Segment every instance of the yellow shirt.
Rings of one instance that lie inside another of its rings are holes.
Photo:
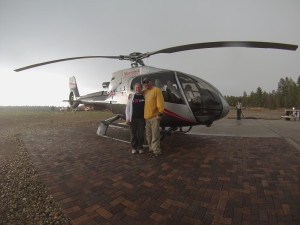
[[[148,89],[144,90],[145,105],[144,110],[144,117],[145,119],[149,119],[154,117],[158,115],[159,112],[162,113],[164,112],[164,99],[162,93],[162,91],[158,88],[154,86],[150,89]]]

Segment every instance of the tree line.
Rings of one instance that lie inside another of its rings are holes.
[[[261,87],[256,88],[256,92],[252,91],[249,95],[244,91],[242,96],[224,96],[230,106],[235,107],[237,100],[241,101],[244,107],[262,107],[271,109],[284,108],[289,108],[296,107],[298,110],[300,107],[300,75],[296,82],[290,77],[281,78],[278,83],[278,88],[269,93],[263,91]]]

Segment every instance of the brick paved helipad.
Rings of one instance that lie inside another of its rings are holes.
[[[249,137],[185,135],[179,134],[168,137],[163,141],[163,157],[153,158],[146,154],[138,155],[132,155],[128,143],[97,136],[95,132],[97,128],[89,126],[78,129],[60,129],[34,132],[23,135],[23,139],[30,156],[40,176],[49,191],[73,223],[78,225],[111,224],[119,225],[152,224],[208,224],[219,225],[223,224],[244,225],[283,225],[300,224],[300,151],[281,137]],[[109,135],[119,138],[128,139],[128,130],[112,128]]]

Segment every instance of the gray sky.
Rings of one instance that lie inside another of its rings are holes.
[[[128,54],[135,51],[142,52],[153,51],[169,47],[193,43],[219,41],[258,41],[279,42],[300,45],[300,0],[294,0],[198,0],[177,1],[173,0],[85,0],[0,0],[0,105],[67,105],[61,101],[68,98],[68,77],[75,75],[81,95],[101,90],[102,82],[110,80],[113,72],[130,67],[130,62],[108,59],[87,59],[53,64],[17,73],[12,70],[32,64],[61,58],[91,55],[115,55]],[[198,76],[213,84],[225,95],[240,96],[245,91],[249,94],[258,87],[268,92],[276,90],[280,78],[289,77],[296,81],[300,73],[300,50],[291,51],[264,49],[234,48],[220,48],[189,51],[171,54],[159,54],[146,59],[145,63],[154,67],[177,70]]]

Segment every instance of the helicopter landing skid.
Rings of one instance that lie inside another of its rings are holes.
[[[124,115],[118,114],[117,115],[113,117],[103,121],[102,120],[97,130],[97,134],[100,136],[106,136],[107,128],[108,130],[109,125],[112,125],[122,127],[128,127],[120,124],[118,124],[112,123],[120,118],[125,119]]]
[[[192,126],[188,126],[190,127],[170,127],[166,130],[165,131],[165,127],[161,130],[160,139],[161,140],[162,140],[167,136],[171,136],[172,132],[185,133],[189,132],[192,128]]]

